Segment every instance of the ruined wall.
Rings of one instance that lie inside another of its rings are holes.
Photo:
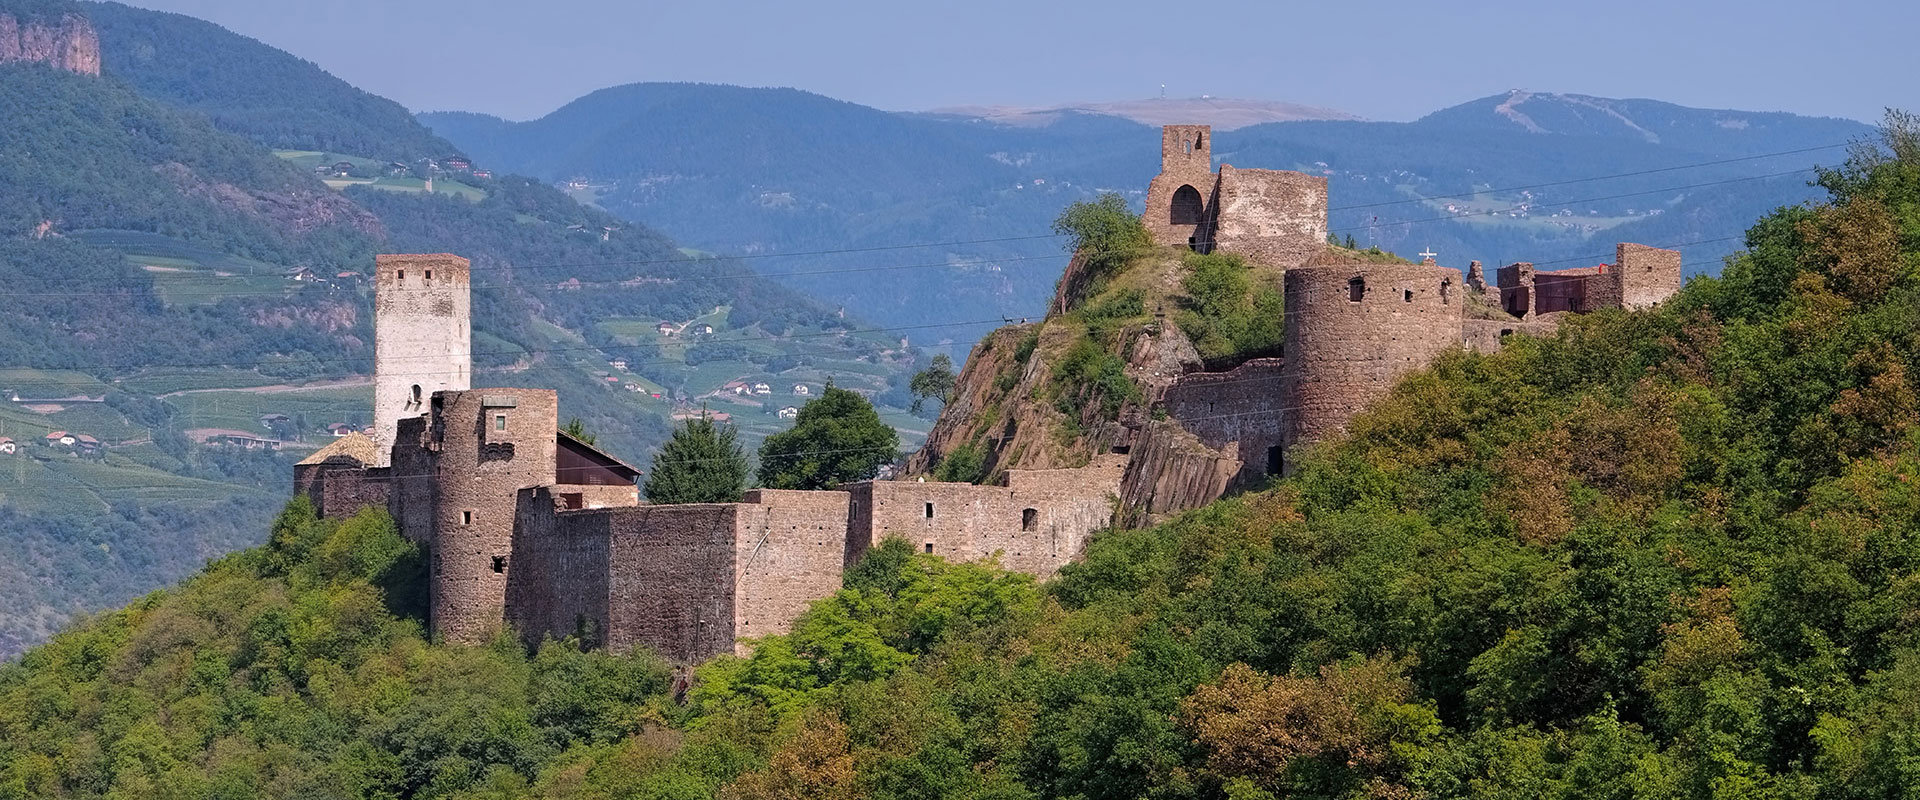
[[[420,416],[399,421],[396,427],[396,443],[391,453],[389,509],[403,537],[417,544],[427,544],[431,542],[436,514],[437,445],[428,440],[428,421]]]
[[[1161,404],[1168,416],[1210,448],[1220,450],[1238,442],[1238,458],[1246,463],[1239,481],[1250,483],[1265,475],[1270,458],[1277,460],[1282,440],[1286,414],[1281,389],[1285,361],[1279,358],[1252,359],[1231,370],[1217,373],[1190,373],[1183,376],[1165,391]]]
[[[521,490],[516,496],[516,528],[511,545],[510,568],[504,615],[531,647],[546,639],[580,635],[588,646],[606,645],[610,615],[610,550],[613,514],[602,511],[558,513],[556,506],[560,499],[549,487]]]
[[[971,561],[999,555],[1002,566],[1046,578],[1080,554],[1089,535],[1109,524],[1129,457],[1122,455],[1101,455],[1082,468],[1007,471],[1007,486],[983,486],[965,483],[926,481],[878,481],[850,485],[850,513],[854,518],[847,526],[846,563],[852,564],[871,546],[890,536],[905,539],[920,552],[938,555],[952,561]]]
[[[619,653],[644,646],[677,663],[692,663],[735,650],[735,572],[740,504],[694,504],[611,509],[569,513],[606,516],[609,535],[607,647]]]
[[[1501,320],[1467,319],[1462,322],[1464,344],[1469,349],[1484,353],[1498,352],[1503,348],[1507,337],[1514,334],[1523,334],[1539,337],[1551,336],[1558,328],[1558,317],[1544,320]]]
[[[978,538],[976,559],[1001,553],[1001,564],[1008,569],[1029,573],[1043,579],[1051,578],[1059,569],[1079,557],[1092,533],[1111,525],[1129,457],[1124,455],[1097,455],[1088,466],[1074,469],[1012,470],[1007,473],[1009,509],[1008,523],[1018,520],[1019,524],[984,529]]]
[[[459,392],[438,392],[431,397],[431,428],[426,438],[439,448],[435,458],[430,623],[435,634],[447,640],[472,643],[488,638],[503,620],[519,491],[550,483],[554,469],[558,395],[552,390],[492,388]]]
[[[1211,164],[1212,132],[1207,125],[1171,125],[1163,127],[1162,156],[1162,171],[1149,185],[1143,221],[1155,243],[1164,246],[1187,246],[1190,242],[1197,245],[1211,239],[1210,223],[1217,180]]]
[[[1616,266],[1620,296],[1620,308],[1639,309],[1651,307],[1667,300],[1680,290],[1683,280],[1681,252],[1630,243],[1619,243],[1616,249]]]
[[[634,506],[640,503],[638,487],[632,484],[620,485],[594,484],[555,484],[552,488],[556,499],[565,498],[570,501],[577,499],[579,503],[568,505],[574,509],[591,509]]]
[[[1356,264],[1297,268],[1286,272],[1285,370],[1282,383],[1283,405],[1287,410],[1283,445],[1289,449],[1333,435],[1356,413],[1387,392],[1400,375],[1424,367],[1441,352],[1462,342],[1462,277],[1457,270],[1433,266]]]
[[[349,517],[368,507],[385,507],[389,505],[390,485],[389,470],[382,468],[368,468],[356,461],[343,459],[319,464],[302,464],[294,466],[294,492],[308,496],[320,518],[333,519]]]
[[[850,493],[839,491],[756,490],[748,492],[736,515],[738,526],[734,543],[734,633],[739,639],[788,632],[796,618],[814,601],[828,596],[841,588],[849,514]]]
[[[1241,254],[1251,261],[1284,268],[1296,267],[1326,249],[1328,200],[1328,186],[1326,178],[1297,172],[1254,169],[1236,169],[1229,165],[1221,165],[1214,214],[1214,245],[1217,250]]]
[[[436,392],[470,389],[471,372],[470,275],[468,260],[451,254],[385,255],[376,256],[375,285],[375,386],[373,436],[379,466],[386,466],[400,419],[427,413],[428,399]]]
[[[56,20],[28,18],[24,20],[11,14],[0,13],[0,64],[19,62],[43,63],[58,69],[88,75],[99,75],[101,70],[100,46],[97,34],[87,17],[77,14],[64,14]]]

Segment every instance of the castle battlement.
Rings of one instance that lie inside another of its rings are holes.
[[[1451,347],[1496,351],[1513,332],[1550,333],[1564,313],[1652,306],[1680,288],[1680,257],[1675,251],[1621,243],[1614,264],[1549,272],[1521,263],[1499,269],[1498,288],[1507,319],[1467,318],[1467,293],[1483,290],[1477,261],[1470,279],[1439,265],[1359,263],[1326,246],[1327,182],[1317,175],[1211,166],[1211,130],[1205,126],[1169,126],[1163,130],[1162,172],[1150,186],[1145,223],[1159,243],[1240,253],[1252,261],[1284,267],[1284,349],[1279,357],[1253,358],[1222,372],[1189,371],[1153,399],[1158,414],[1140,414],[1128,446],[1077,469],[1008,470],[1001,486],[907,480],[860,482],[832,491],[750,490],[738,504],[646,505],[639,498],[636,469],[558,429],[558,395],[550,389],[471,388],[470,277],[466,259],[445,255],[380,255],[376,271],[375,436],[348,435],[296,465],[293,487],[329,519],[385,505],[406,537],[428,547],[432,633],[450,641],[481,642],[509,627],[529,641],[568,635],[617,650],[646,647],[682,663],[740,650],[745,639],[785,632],[810,603],[838,591],[844,570],[885,538],[903,538],[921,552],[956,560],[996,558],[1007,568],[1047,578],[1081,554],[1089,537],[1115,520],[1149,518],[1194,507],[1288,470],[1287,452],[1338,434],[1354,415]]]

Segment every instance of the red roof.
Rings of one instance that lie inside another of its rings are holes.
[[[64,438],[68,435],[66,431],[56,431],[47,434],[45,438],[49,440],[58,440]]]

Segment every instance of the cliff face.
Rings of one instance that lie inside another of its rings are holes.
[[[18,62],[44,63],[55,68],[87,75],[99,75],[101,70],[101,61],[99,39],[92,25],[84,16],[69,13],[59,17],[58,21],[22,20],[7,14],[0,14],[0,64]]]
[[[1124,404],[1117,415],[1107,415],[1095,404],[1084,404],[1075,417],[1062,410],[1056,370],[1071,349],[1089,335],[1083,322],[1056,314],[1042,323],[1012,326],[995,331],[975,346],[956,382],[953,400],[944,408],[925,445],[908,460],[907,474],[927,474],[953,449],[969,444],[983,448],[988,469],[995,474],[1011,469],[1051,469],[1083,466],[1098,455],[1129,450],[1146,424],[1150,405],[1182,374],[1199,366],[1201,358],[1193,345],[1170,319],[1144,318],[1095,337],[1105,351],[1124,361],[1127,379],[1140,391],[1141,399]],[[1156,258],[1138,269],[1159,285],[1177,281],[1178,257]]]

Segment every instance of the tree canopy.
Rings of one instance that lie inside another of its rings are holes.
[[[679,425],[654,459],[652,468],[642,488],[649,503],[661,504],[740,502],[749,472],[748,460],[737,440],[737,432],[731,425],[720,425],[704,413]]]
[[[882,466],[894,461],[898,445],[897,433],[880,418],[869,401],[855,392],[828,385],[823,393],[800,409],[792,428],[765,438],[760,449],[759,484],[774,489],[822,489],[873,478]]]

